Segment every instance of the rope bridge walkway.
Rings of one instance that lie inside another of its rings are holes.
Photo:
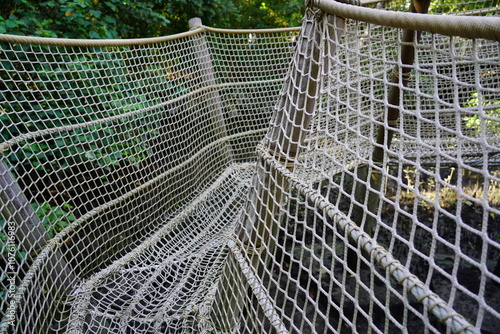
[[[225,30],[206,27],[193,18],[189,32],[165,37],[128,40],[72,40],[0,35],[0,153],[1,326],[1,333],[495,333],[500,329],[500,13],[499,1],[431,1],[309,0],[301,28],[261,30]]]

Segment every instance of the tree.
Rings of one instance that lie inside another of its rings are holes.
[[[72,0],[68,1],[62,0],[37,1],[31,0],[7,0],[6,4],[0,11],[0,33],[5,33],[51,37],[78,38],[122,38],[154,36],[169,24],[169,20],[162,14],[154,10],[154,6],[161,2],[160,0],[150,1],[137,1],[131,2],[116,0]]]
[[[236,28],[271,28],[284,27],[299,26],[304,13],[304,1],[298,0],[285,0],[265,2],[253,0],[239,0],[237,5],[240,9],[238,21],[232,26]]]
[[[302,0],[283,0],[267,3],[254,0],[172,0],[167,2],[159,0],[145,1],[99,0],[51,0],[47,1],[25,0],[6,0],[4,6],[0,8],[0,33],[5,33],[47,37],[82,38],[129,38],[150,37],[182,32],[188,30],[188,20],[193,17],[201,17],[205,25],[224,28],[266,28],[300,25],[304,5]]]

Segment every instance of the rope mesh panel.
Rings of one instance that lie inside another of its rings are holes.
[[[484,38],[467,38],[370,23],[337,15],[333,8],[349,11],[357,7],[324,0],[310,2],[301,30],[227,31],[202,27],[162,40],[98,43],[68,41],[67,45],[35,39],[28,43],[1,34],[0,72],[1,150],[0,172],[2,228],[1,332],[44,333],[494,333],[500,325],[500,125],[500,42]],[[458,2],[452,5],[434,1],[430,12],[498,14],[496,1]],[[402,10],[393,1],[386,8]],[[382,18],[388,12],[372,9]],[[468,28],[477,21],[464,22]]]
[[[9,211],[12,198],[2,196],[2,235],[14,237],[12,243],[16,248],[13,272],[2,271],[2,293],[6,293],[11,285],[7,279],[12,277],[18,289],[8,298],[2,299],[3,330],[7,330],[8,314],[15,314],[16,332],[83,331],[92,332],[130,330],[137,332],[171,328],[187,331],[195,327],[197,309],[210,302],[205,295],[213,286],[226,255],[225,242],[232,231],[248,185],[256,144],[262,137],[291,58],[292,40],[299,29],[253,33],[218,33],[199,30],[191,36],[175,38],[159,43],[123,46],[55,46],[3,43],[1,56],[2,128],[3,176],[6,190],[17,183],[26,201]],[[12,211],[27,207],[48,232],[48,238],[29,230],[22,234],[41,239],[27,243],[7,228],[23,224]],[[67,288],[48,279],[59,274],[52,269],[51,262],[61,263],[76,275]],[[9,243],[2,243],[7,262]],[[186,322],[184,315],[193,318]]]
[[[500,9],[498,0],[456,0],[452,1],[448,0],[433,0],[430,5],[429,12],[437,14],[445,13],[443,14],[464,15],[497,15]],[[388,1],[386,7],[387,9],[404,11],[408,8],[410,1],[406,0],[400,1]]]

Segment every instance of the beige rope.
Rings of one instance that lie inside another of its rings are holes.
[[[265,33],[275,33],[292,32],[296,32],[298,33],[300,31],[301,27],[278,28],[266,29],[228,29],[216,28],[204,26],[204,29],[209,32],[223,33],[228,34],[239,34],[260,33],[258,34]]]
[[[364,21],[370,23],[404,29],[419,31],[424,31],[449,36],[457,36],[474,39],[481,38],[500,41],[500,17],[466,17],[439,15],[407,13],[408,12],[395,12],[355,6],[343,4],[333,0],[311,0],[311,5],[319,8],[330,14],[340,16],[349,19]]]
[[[54,38],[41,37],[0,34],[0,42],[16,43],[23,44],[48,45],[54,46],[77,47],[95,47],[144,45],[164,42],[167,41],[174,40],[198,34],[206,30],[203,26],[186,32],[167,36],[148,38],[126,39],[76,39]]]
[[[199,26],[186,32],[167,36],[148,38],[126,39],[76,39],[54,38],[27,36],[23,36],[7,34],[0,34],[0,42],[16,43],[23,44],[48,45],[55,46],[78,47],[94,47],[117,46],[128,46],[145,45],[169,41],[195,35],[205,31],[221,33],[239,34],[252,33],[269,33],[292,32],[300,32],[300,27],[268,29],[249,29],[245,30],[227,29],[220,29],[203,26]]]
[[[363,250],[370,254],[377,263],[402,285],[408,286],[408,291],[422,303],[428,306],[430,311],[439,319],[444,319],[454,332],[477,333],[476,328],[470,324],[450,306],[436,294],[431,291],[427,285],[421,281],[397,260],[393,258],[391,254],[374,239],[367,234],[358,226],[350,220],[323,196],[316,191],[311,191],[310,186],[302,180],[296,177],[288,170],[276,162],[273,156],[264,150],[258,152],[260,157],[264,159],[278,172],[287,179],[291,187],[297,190],[317,207],[322,207],[321,211],[333,221],[338,228],[347,232]]]
[[[368,6],[376,4],[383,2],[388,2],[392,0],[361,0],[359,1],[361,6]]]
[[[290,159],[290,157],[286,155],[284,155],[277,151],[273,150],[269,147],[265,145],[263,141],[259,142],[256,149],[257,149],[257,154],[259,154],[259,152],[267,152],[272,156],[273,156],[275,160],[288,169],[292,169],[295,165],[295,161]]]
[[[409,80],[411,76],[411,72],[401,72],[397,69],[399,68],[393,68],[392,73],[395,78],[398,79],[401,77],[404,79],[402,80]]]
[[[257,246],[259,247],[254,247],[248,244],[243,243],[242,241],[237,238],[232,236],[228,236],[228,239],[232,240],[235,244],[239,246],[246,254],[250,256],[257,255],[261,254],[262,252],[266,247],[265,245]]]

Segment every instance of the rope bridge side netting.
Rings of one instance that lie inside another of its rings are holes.
[[[216,304],[211,320],[214,328],[222,332],[317,333],[496,333],[500,325],[499,209],[500,97],[499,18],[492,15],[471,17],[424,15],[429,10],[440,12],[438,5],[427,9],[428,1],[415,1],[410,7],[411,14],[363,8],[322,0],[308,8],[292,65],[265,139],[258,147],[259,162],[236,240],[230,242],[232,264],[228,262],[218,291],[226,303]],[[494,8],[498,4],[471,2],[471,10]],[[235,272],[242,272],[236,280]]]
[[[2,134],[0,172],[2,225],[1,332],[33,333],[495,333],[500,326],[500,25],[498,1],[434,1],[428,9],[428,1],[349,1],[379,8],[366,8],[323,0],[309,2],[298,38],[298,29],[263,31],[223,31],[196,25],[189,33],[163,38],[126,41],[65,41],[0,35],[0,114]],[[453,13],[465,16],[397,13],[403,9],[418,13]]]
[[[1,304],[2,332],[10,330],[17,333],[87,332],[91,333],[154,332],[166,328],[189,332],[196,328],[194,307],[209,303],[208,293],[216,281],[227,253],[225,242],[234,231],[238,211],[248,190],[252,167],[255,163],[255,147],[267,129],[272,111],[290,62],[294,39],[300,28],[263,31],[239,31],[219,32],[196,26],[199,22],[193,20],[195,27],[188,33],[158,39],[103,41],[40,39],[1,35],[0,76],[1,161],[0,168],[2,227]]]

